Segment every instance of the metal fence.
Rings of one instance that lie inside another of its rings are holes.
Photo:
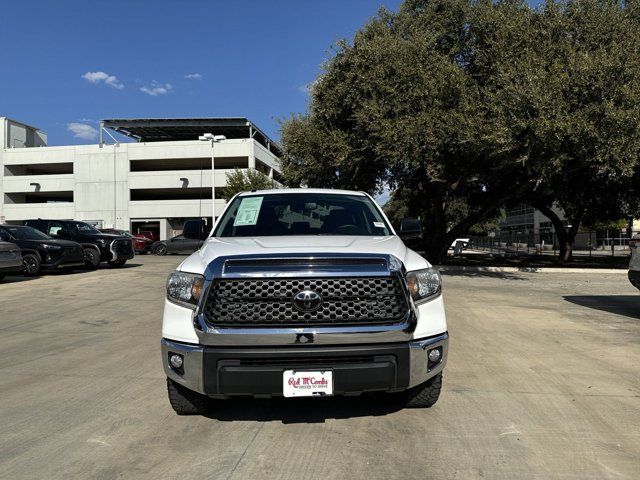
[[[471,237],[467,249],[473,249],[495,253],[531,255],[557,255],[559,251],[559,244],[557,236],[554,232],[520,234],[518,233],[502,232],[493,236]],[[626,256],[630,255],[629,244],[630,238],[622,232],[616,232],[607,236],[598,237],[595,231],[579,232],[576,236],[573,251],[573,256],[609,256],[613,257]]]

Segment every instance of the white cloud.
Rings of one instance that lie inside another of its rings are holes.
[[[154,81],[148,86],[144,86],[140,88],[142,92],[152,96],[158,96],[167,94],[172,88],[171,84],[168,83],[164,84],[159,84]]]
[[[199,73],[192,73],[184,75],[186,76],[183,77],[190,80],[201,80],[203,77],[204,76]]]
[[[103,82],[108,85],[119,90],[124,89],[124,84],[119,81],[116,76],[107,74],[107,73],[100,71],[95,72],[87,72],[81,76],[83,78],[91,83],[96,84]]]
[[[75,137],[84,140],[94,140],[98,138],[98,130],[92,126],[84,123],[71,122],[67,124],[67,129],[73,133]]]

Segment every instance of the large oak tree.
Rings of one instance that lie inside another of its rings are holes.
[[[312,88],[308,112],[285,121],[282,126],[283,164],[288,183],[358,189],[374,192],[386,184],[393,189],[402,188],[409,214],[422,217],[425,228],[425,249],[430,260],[440,262],[452,240],[466,233],[475,225],[495,215],[504,204],[527,199],[546,205],[559,201],[558,189],[579,165],[584,175],[594,163],[618,178],[632,172],[638,156],[637,99],[629,89],[638,82],[638,32],[628,31],[637,21],[634,4],[597,0],[577,0],[559,5],[550,1],[545,8],[533,10],[523,1],[406,0],[396,14],[382,10],[349,41],[341,41]],[[590,67],[598,72],[597,79],[617,92],[609,95],[590,95]],[[585,150],[584,139],[597,146],[597,152],[605,152],[612,136],[617,147],[593,160],[594,147]],[[609,121],[586,122],[592,109],[604,111]],[[606,48],[598,52],[598,40],[606,40]],[[628,36],[622,40],[617,32],[627,29]],[[617,50],[614,40],[623,41]],[[585,17],[575,12],[592,12]],[[587,155],[590,166],[582,165]],[[600,66],[609,61],[610,69]],[[591,106],[583,110],[582,101]],[[624,149],[623,159],[616,156]]]

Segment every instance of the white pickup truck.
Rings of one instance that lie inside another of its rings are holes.
[[[633,237],[629,243],[630,248],[631,252],[631,258],[630,262],[628,275],[629,279],[633,286],[634,286],[640,290],[640,253],[639,249],[640,245],[640,234],[638,234]]]
[[[162,332],[161,349],[170,403],[178,414],[204,414],[211,406],[210,398],[227,398],[240,395],[297,397],[336,395],[357,395],[366,392],[396,392],[409,407],[431,407],[440,395],[443,369],[447,361],[448,335],[439,274],[425,259],[405,246],[373,199],[363,192],[315,189],[281,189],[238,194],[229,203],[200,250],[186,259],[168,278]]]

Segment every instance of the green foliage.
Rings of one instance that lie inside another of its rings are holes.
[[[554,72],[554,82],[548,87],[555,101],[555,114],[547,120],[558,142],[548,147],[550,163],[556,167],[531,194],[531,203],[540,208],[556,205],[562,208],[572,228],[566,230],[556,218],[552,218],[558,234],[570,246],[581,222],[604,224],[638,212],[640,199],[635,189],[640,152],[640,36],[636,2],[626,4],[612,1],[583,0],[548,6],[538,22],[553,40],[550,44],[546,69]]]
[[[223,196],[227,201],[238,193],[243,192],[257,190],[265,190],[278,188],[277,182],[260,172],[254,169],[242,170],[236,169],[233,171],[227,173],[227,185],[223,190]]]
[[[577,0],[555,3],[533,10],[524,1],[406,0],[396,14],[383,9],[349,41],[340,41],[312,90],[308,113],[293,116],[282,124],[283,168],[288,184],[359,189],[374,193],[385,183],[395,190],[402,190],[409,214],[424,218],[427,254],[438,262],[453,238],[468,233],[472,227],[496,216],[503,204],[528,199],[545,203],[561,201],[571,216],[571,205],[584,206],[598,217],[600,207],[608,207],[611,192],[617,192],[617,200],[627,196],[618,188],[634,175],[640,150],[640,27],[638,2]]]

